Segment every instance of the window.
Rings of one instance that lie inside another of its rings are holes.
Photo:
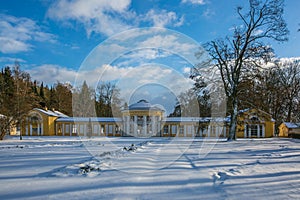
[[[79,127],[80,131],[80,133],[84,133],[84,125],[80,125]]]
[[[70,129],[70,125],[68,124],[66,124],[65,127],[65,132],[68,133],[69,133]]]
[[[174,133],[174,135],[177,134],[177,125],[172,125],[171,130],[173,135]]]
[[[108,133],[113,133],[113,125],[108,125]]]
[[[210,126],[210,136],[216,136],[216,126]]]
[[[180,126],[179,129],[179,133],[180,135],[184,135],[184,126]]]
[[[247,125],[246,128],[247,137],[261,137],[263,132],[263,128],[262,125],[256,125],[258,124],[253,125],[253,124],[251,125]]]
[[[93,126],[93,133],[96,134],[99,132],[99,125],[95,124]]]
[[[251,134],[251,138],[253,136],[257,137],[258,135],[258,126],[256,125],[250,125],[251,131],[250,136]]]
[[[168,132],[168,126],[164,126],[163,132],[164,134],[168,134],[169,130]]]

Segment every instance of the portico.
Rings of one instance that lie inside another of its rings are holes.
[[[123,110],[122,114],[123,124],[123,130],[126,136],[143,137],[159,136],[160,131],[162,126],[161,125],[162,120],[164,115],[164,110],[156,106],[152,106],[148,101],[144,100],[140,100],[140,101],[136,103],[129,106],[128,109]]]

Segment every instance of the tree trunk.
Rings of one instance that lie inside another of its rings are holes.
[[[287,122],[291,122],[291,118],[293,106],[293,97],[290,97],[288,105],[288,112],[286,120]]]
[[[235,98],[232,100],[233,112],[231,114],[230,124],[229,131],[229,135],[227,140],[229,141],[236,140],[236,130],[237,124],[238,108],[238,103],[236,102],[238,102]]]

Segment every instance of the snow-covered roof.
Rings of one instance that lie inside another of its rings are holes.
[[[128,109],[131,110],[158,110],[162,111],[162,109],[156,106],[151,105],[147,100],[141,99],[143,100],[141,100],[136,103],[130,105]]]
[[[55,121],[60,122],[90,122],[88,121],[95,122],[121,122],[121,119],[120,118],[106,117],[89,117],[91,118],[87,117],[63,117],[58,119]]]
[[[287,128],[300,128],[300,123],[284,122],[284,124],[285,124]]]
[[[217,117],[219,118],[205,117],[170,117],[165,119],[165,122],[227,122],[227,118],[223,118]]]
[[[36,108],[32,109],[35,110],[45,114],[49,116],[62,117],[68,117],[68,116],[58,111],[53,110],[55,111],[49,110],[45,110],[38,108]]]

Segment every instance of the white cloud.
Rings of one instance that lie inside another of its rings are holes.
[[[183,73],[186,74],[190,74],[191,70],[191,68],[189,67],[184,67],[183,69]]]
[[[205,0],[183,0],[180,2],[185,3],[189,3],[193,4],[202,5],[206,4]]]
[[[165,27],[169,25],[176,26],[174,27],[183,25],[184,21],[184,17],[182,16],[179,18],[176,14],[176,13],[171,11],[169,12],[165,10],[156,10],[152,9],[148,11],[144,18],[144,21],[148,21],[152,22],[152,25],[156,27]]]
[[[73,85],[81,85],[85,81],[91,86],[95,86],[98,81],[112,81],[120,78],[122,75],[127,73],[131,68],[119,68],[114,66],[108,65],[104,65],[100,67],[97,67],[91,70],[77,70],[53,64],[45,64],[43,65],[34,67],[25,71],[29,72],[33,80],[35,80],[46,83],[46,84],[51,85],[57,82],[57,81],[62,82],[69,82]]]
[[[1,52],[6,54],[11,53],[16,53],[20,52],[29,51],[32,47],[33,46],[25,42],[16,40],[17,39],[6,37],[0,37],[0,50]]]
[[[20,63],[25,63],[26,61],[22,59],[13,57],[0,57],[0,63],[8,63],[9,66],[10,64],[15,62],[16,62],[16,61]]]
[[[82,0],[76,0],[72,1],[66,0],[58,0],[51,5],[46,15],[52,19],[60,21],[66,24],[71,24],[68,22],[77,22],[83,25],[86,31],[88,38],[93,33],[103,34],[109,36],[138,26],[143,22],[148,22],[152,25],[158,27],[174,26],[175,27],[182,26],[184,22],[184,16],[178,16],[175,12],[164,10],[156,10],[152,9],[145,13],[139,15],[130,8],[131,0],[114,1],[110,0],[88,0],[90,1]]]
[[[64,67],[58,65],[50,64],[45,64],[43,65],[31,68],[30,70],[26,70],[31,76],[33,80],[37,80],[38,81],[43,82],[46,84],[51,85],[57,82],[57,81],[62,82],[69,82],[73,83],[75,79],[77,73],[75,70]]]
[[[110,35],[130,28],[131,26],[124,22],[129,19],[133,20],[136,14],[129,10],[130,0],[115,1],[107,0],[101,0],[103,1],[95,0],[88,0],[90,1],[82,0],[69,1],[67,0],[59,0],[52,4],[49,9],[47,14],[50,18],[62,21],[67,20],[74,20],[84,25],[88,36],[93,32],[98,33],[102,33],[109,36]]]
[[[131,97],[139,88],[144,87],[148,85],[155,85],[166,88],[170,91],[176,95],[178,95],[182,92],[187,90],[193,86],[193,81],[190,79],[185,77],[172,68],[166,66],[155,64],[150,64],[132,68],[129,70],[122,76],[117,84],[118,88],[120,88],[122,98],[127,101],[131,98]],[[156,91],[157,94],[160,94],[161,91]]]
[[[26,18],[18,18],[13,16],[7,15],[0,15],[1,19],[0,20],[0,52],[5,53],[12,53],[25,52],[31,50],[33,47],[33,45],[29,43],[33,41],[44,42],[44,41],[51,42],[55,42],[55,36],[52,34],[44,32],[40,26],[34,21],[30,19]]]
[[[180,34],[179,36],[168,34],[170,35],[156,35],[152,37],[147,38],[146,40],[140,43],[140,47],[142,48],[153,47],[159,48],[167,51],[181,55],[186,54],[194,54],[195,52],[194,50],[198,48],[199,47],[194,44],[196,43],[191,43],[191,41],[183,41],[179,40],[181,39]]]
[[[204,16],[206,18],[210,18],[214,16],[215,14],[215,12],[214,11],[210,9],[206,9],[203,13],[202,16]]]

